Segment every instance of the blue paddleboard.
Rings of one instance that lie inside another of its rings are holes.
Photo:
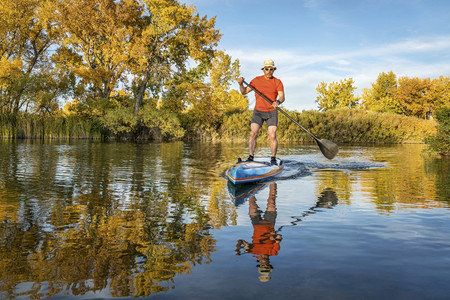
[[[242,161],[237,163],[227,170],[226,173],[227,178],[234,184],[250,183],[262,181],[270,179],[281,173],[284,167],[283,161],[280,161],[278,165],[271,165],[270,163],[254,161]]]

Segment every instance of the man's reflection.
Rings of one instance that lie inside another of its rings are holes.
[[[249,198],[249,215],[251,219],[253,227],[253,234],[251,243],[244,240],[238,240],[236,247],[236,254],[241,255],[245,253],[252,253],[257,259],[258,263],[257,267],[260,274],[259,279],[262,283],[271,280],[270,274],[274,268],[270,263],[270,256],[276,256],[280,250],[280,243],[283,237],[279,233],[284,226],[275,231],[275,223],[277,215],[276,207],[277,183],[271,183],[269,187],[269,195],[265,212],[263,213],[259,208],[256,197],[254,195]],[[339,203],[336,193],[330,188],[325,188],[318,198],[316,204],[300,216],[292,218],[297,219],[287,226],[294,226],[304,218],[309,215],[314,214],[320,210],[317,209],[325,208],[330,209]]]
[[[259,279],[261,282],[265,282],[271,279],[269,275],[274,267],[270,263],[270,256],[278,255],[280,248],[280,243],[282,239],[282,235],[275,233],[275,223],[277,214],[275,201],[276,203],[277,183],[271,183],[269,187],[269,196],[267,200],[267,205],[264,214],[259,208],[256,197],[254,195],[249,198],[249,215],[251,219],[254,231],[252,238],[252,243],[247,242],[244,240],[238,240],[236,247],[236,251],[237,255],[242,255],[241,250],[242,248],[244,253],[252,253],[257,259],[259,263],[257,266],[260,274]]]

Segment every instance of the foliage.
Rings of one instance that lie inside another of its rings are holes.
[[[231,82],[239,76],[239,66],[237,61],[233,62],[230,56],[220,51],[216,51],[214,59],[212,60],[209,75],[209,82],[200,81],[201,77],[200,73],[203,69],[198,69],[196,73],[190,72],[185,74],[185,79],[179,83],[173,82],[175,86],[167,95],[163,107],[167,108],[171,107],[186,115],[184,118],[190,128],[194,127],[209,132],[214,131],[220,126],[223,119],[223,115],[234,111],[247,109],[248,103],[245,97],[235,90],[229,91]]]
[[[378,77],[376,83],[372,85],[372,89],[364,89],[362,97],[363,100],[362,107],[367,110],[381,112],[389,112],[409,116],[413,116],[425,119],[433,117],[437,109],[450,103],[450,86],[449,77],[440,76],[440,77],[432,80],[428,78],[409,78],[405,76],[397,80],[395,75],[392,71],[388,73],[381,73]]]
[[[338,143],[423,143],[424,139],[427,135],[435,133],[435,121],[424,120],[414,117],[409,117],[387,113],[366,112],[361,110],[336,109],[338,110],[328,110],[324,112],[312,111],[294,112],[286,111],[291,117],[313,133],[322,138],[328,139]],[[220,135],[226,139],[247,139],[249,132],[249,125],[251,118],[251,112],[246,112],[233,114],[225,117],[222,127],[220,129]],[[284,116],[280,114],[277,134],[279,142],[313,142],[312,138],[294,123]],[[259,140],[263,142],[267,140],[267,133],[264,125],[259,135]]]
[[[181,126],[181,122],[178,117],[177,114],[170,112],[162,110],[154,110],[151,106],[147,105],[142,108],[139,113],[139,118],[142,125],[148,128],[157,128],[161,133],[164,138],[177,139],[181,138],[185,135],[185,130]]]
[[[427,138],[426,142],[429,144],[430,150],[438,153],[443,156],[450,156],[450,106],[446,106],[448,107],[443,107],[439,108],[436,112],[436,118],[438,123],[437,126],[437,132],[434,136]]]
[[[55,29],[53,15],[55,8],[50,1],[30,0],[16,0],[14,1],[2,1],[0,8],[0,103],[2,112],[11,112],[16,113],[20,110],[26,109],[28,105],[38,109],[44,107],[48,110],[54,109],[56,96],[64,93],[59,90],[50,88],[51,92],[48,92],[48,84],[53,80],[52,85],[56,85],[49,59],[49,49],[59,37],[59,32]],[[45,83],[41,83],[41,79],[47,79]],[[39,103],[33,104],[34,100]]]
[[[402,114],[409,116],[416,116],[420,118],[426,118],[428,112],[431,112],[431,104],[425,96],[428,92],[430,84],[430,80],[428,79],[401,77],[398,81],[398,87],[396,93],[396,99],[398,103],[402,108]]]
[[[79,114],[101,117],[110,109],[116,110],[116,106],[107,104],[119,88],[126,91],[133,99],[134,114],[136,118],[144,100],[158,98],[171,79],[190,70],[192,62],[200,64],[203,69],[210,66],[215,54],[215,48],[221,36],[215,27],[215,18],[200,17],[195,8],[174,0],[139,1],[135,0],[101,0],[89,1],[73,0],[51,1],[29,0],[18,0],[4,3],[0,10],[1,23],[0,28],[0,96],[2,111],[33,111],[37,113],[54,111],[58,109],[57,100],[62,96],[73,96],[70,102],[77,103]]]
[[[425,96],[428,100],[428,101],[432,103],[432,109],[436,110],[440,108],[450,106],[450,77],[439,76],[441,77],[432,80],[428,92]]]
[[[223,117],[223,122],[219,130],[220,136],[224,139],[247,139],[248,137],[252,115],[252,111],[246,110],[246,111],[227,114]]]
[[[117,108],[108,110],[105,115],[101,118],[103,126],[108,130],[115,134],[122,133],[128,133],[136,130],[137,124],[137,119],[134,115],[132,109],[127,107],[119,107]]]
[[[141,13],[137,2],[131,1],[100,0],[94,1],[63,0],[56,4],[58,13],[56,17],[63,39],[60,45],[58,61],[64,61],[66,66],[74,76],[78,78],[77,85],[78,92],[87,93],[96,98],[108,99],[112,91],[120,83],[125,83],[125,76],[132,39],[136,33],[135,27]]]
[[[318,103],[319,110],[323,110],[324,111],[332,109],[341,108],[353,108],[358,105],[359,98],[353,95],[353,91],[357,88],[353,86],[354,82],[352,78],[342,80],[338,83],[339,82],[333,82],[328,84],[321,82],[316,89],[318,93],[318,95],[315,101]]]
[[[423,143],[426,136],[435,132],[435,122],[423,120],[415,117],[409,117],[388,113],[379,113],[367,112],[360,110],[353,110],[349,111],[335,110],[324,115],[328,121],[327,126],[329,126],[328,134],[334,140],[346,143],[354,142],[359,143]]]
[[[384,112],[401,113],[402,111],[400,105],[395,101],[395,97],[397,89],[397,79],[395,74],[391,71],[388,73],[381,73],[378,77],[375,84],[374,82],[371,89],[363,89],[362,100],[362,106],[367,110],[379,112]]]
[[[210,61],[214,54],[214,49],[221,37],[218,31],[214,27],[216,18],[208,19],[195,14],[195,8],[174,0],[144,0],[147,11],[142,17],[140,33],[134,42],[131,51],[131,72],[135,75],[134,84],[137,88],[135,111],[136,115],[142,105],[143,95],[149,84],[153,84],[153,89],[162,87],[171,77],[186,72],[189,59],[202,63]]]

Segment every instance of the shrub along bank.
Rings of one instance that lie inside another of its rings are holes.
[[[436,134],[436,121],[387,113],[377,113],[354,109],[343,109],[321,112],[312,110],[303,112],[287,111],[289,115],[317,136],[331,140],[337,143],[423,143],[425,138]],[[2,114],[0,118],[0,136],[4,138],[86,138],[121,139],[121,136],[113,132],[99,120],[92,119],[75,116],[19,114],[15,116]],[[162,135],[164,140],[180,139],[247,140],[248,136],[252,111],[225,114],[222,121],[216,128],[195,126],[195,122],[187,122],[187,118],[183,115],[179,116],[180,122],[166,122],[143,124],[144,128],[132,131],[141,134],[138,138],[142,138],[142,132],[150,131],[155,134],[148,134],[146,140],[160,139]],[[280,142],[313,142],[312,138],[293,122],[280,113],[279,118],[279,127],[277,135]],[[260,133],[260,139],[267,138],[267,134],[263,127]],[[169,126],[183,127],[180,130],[170,130]],[[124,139],[131,140],[133,135],[127,134]],[[159,130],[165,134],[156,134]],[[171,136],[170,132],[178,132]],[[181,131],[184,135],[180,136]]]
[[[292,112],[287,112],[289,115],[310,131],[320,137],[328,139],[338,143],[423,143],[425,138],[436,134],[436,122],[433,120],[427,120],[388,113],[379,113],[353,109],[354,110],[344,109],[340,110],[332,110],[324,112],[314,111]],[[235,139],[240,137],[247,138],[248,134],[251,117],[251,111],[242,113],[231,114],[224,117],[223,123],[220,129],[220,135],[222,139]],[[277,133],[278,140],[282,142],[288,142],[292,141],[303,142],[310,142],[314,140],[297,125],[286,117],[281,114],[279,116],[279,127]],[[260,133],[260,138],[267,137],[267,132],[263,129]]]

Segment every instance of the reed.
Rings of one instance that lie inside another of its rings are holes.
[[[0,115],[0,138],[7,138],[30,139],[70,139],[74,138],[79,139],[97,139],[102,138],[102,130],[99,122],[93,119],[85,118],[79,116],[47,115],[39,115],[26,113],[12,114],[4,113]]]
[[[287,110],[288,114],[313,133],[322,138],[328,139],[338,143],[423,143],[425,138],[436,134],[436,121],[404,116],[395,114],[370,112],[356,109],[341,109],[322,112],[312,110],[299,112]],[[16,115],[2,113],[0,117],[0,137],[4,138],[39,139],[100,139],[105,138],[105,127],[98,119],[72,115],[39,115],[24,113],[20,113]],[[213,133],[209,132],[208,136],[226,140],[247,140],[248,136],[252,111],[245,111],[224,115],[220,129]],[[277,135],[280,142],[299,142],[306,143],[313,142],[312,138],[286,117],[280,114],[279,119],[279,128]],[[202,134],[202,130],[188,130],[186,119],[181,124],[186,133],[183,138],[188,139],[195,138]],[[162,130],[173,123],[166,121],[154,125]],[[267,132],[264,124],[259,136],[261,140],[267,138]],[[175,135],[169,131],[168,135]]]

